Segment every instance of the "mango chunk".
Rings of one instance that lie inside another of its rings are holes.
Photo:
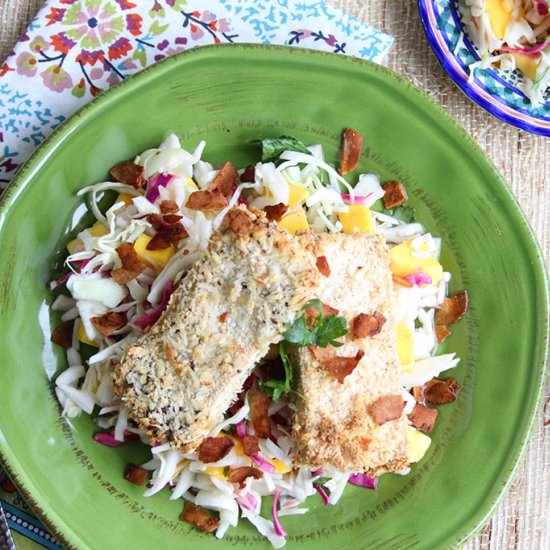
[[[292,211],[285,215],[278,223],[280,227],[284,229],[289,233],[293,235],[300,231],[308,230],[309,224],[304,210],[301,209],[297,211]]]
[[[512,54],[515,59],[517,68],[528,77],[533,80],[535,80],[537,75],[538,59],[539,58],[516,53]]]
[[[83,323],[80,323],[79,328],[78,334],[78,338],[80,342],[94,347],[99,347],[97,342],[96,341],[89,338],[86,333]]]
[[[168,262],[175,253],[175,249],[174,245],[170,245],[168,248],[160,250],[149,250],[146,248],[151,239],[148,235],[143,234],[134,242],[134,248],[140,259],[153,267],[156,271],[160,271]]]
[[[411,426],[407,426],[407,447],[408,445],[407,453],[409,462],[414,463],[420,461],[426,453],[431,443],[431,438]]]
[[[412,241],[408,240],[392,248],[390,252],[391,263],[390,268],[393,274],[399,278],[403,278],[414,273],[421,272],[429,276],[432,280],[432,285],[437,285],[441,280],[443,273],[443,268],[436,258],[432,257],[426,258],[419,258],[413,255],[414,251],[412,247]]]
[[[397,351],[400,364],[404,366],[412,364],[414,360],[414,335],[412,330],[403,322],[398,322],[396,331],[397,335]]]
[[[356,204],[348,205],[348,212],[338,214],[338,217],[343,227],[343,233],[350,234],[357,232],[371,234],[374,232],[374,226],[371,211],[367,206]]]
[[[127,205],[131,205],[132,203],[133,196],[128,193],[119,193],[115,202],[115,203],[122,202]]]
[[[277,459],[271,459],[273,460],[269,460],[269,461],[275,468],[276,473],[280,474],[284,474],[290,472],[291,468],[281,461]]]
[[[211,466],[206,468],[204,472],[211,477],[213,477],[222,480],[227,480],[227,476],[224,473],[225,467],[219,466],[221,467],[217,467]]]
[[[493,32],[498,39],[502,40],[505,36],[506,30],[512,19],[512,2],[508,0],[486,0],[485,5],[486,9]]]
[[[300,205],[306,200],[308,196],[308,192],[305,188],[300,185],[293,183],[289,183],[289,194],[288,205],[291,209]]]

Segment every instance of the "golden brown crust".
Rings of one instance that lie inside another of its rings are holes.
[[[315,265],[315,257],[301,247],[300,242],[266,221],[265,214],[240,207],[233,210],[251,221],[251,233],[237,237],[232,230],[225,230],[213,238],[204,257],[196,262],[181,281],[161,319],[133,345],[126,352],[114,373],[115,390],[129,410],[129,415],[153,442],[160,443],[167,442],[185,452],[193,451],[223,417],[224,413],[234,400],[257,361],[268,353],[270,345],[280,340],[283,331],[306,302],[316,295],[320,277]],[[227,312],[224,323],[218,318]]]

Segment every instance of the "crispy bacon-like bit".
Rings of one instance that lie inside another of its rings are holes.
[[[66,349],[71,347],[72,341],[73,327],[73,323],[65,323],[57,326],[53,331],[51,337],[51,341],[56,344]]]
[[[322,363],[328,361],[336,356],[336,349],[331,346],[324,347],[314,346],[310,346],[308,348],[318,362]]]
[[[384,194],[383,199],[384,208],[389,209],[393,209],[398,207],[405,203],[409,199],[403,184],[397,181],[391,181],[386,183],[382,186],[384,190]]]
[[[265,206],[264,210],[266,214],[267,219],[270,221],[280,221],[281,219],[288,210],[288,206],[283,203],[277,203],[279,204]]]
[[[232,439],[226,436],[222,436],[218,437],[206,437],[198,448],[198,454],[199,460],[205,463],[215,462],[220,460],[228,454],[233,446],[234,445]]]
[[[383,314],[376,310],[372,315],[362,313],[358,314],[353,320],[352,325],[352,333],[355,338],[363,338],[375,336],[380,333],[386,321],[386,319]]]
[[[230,210],[226,216],[226,221],[228,229],[238,236],[244,236],[250,234],[252,229],[253,225],[252,221],[249,215],[244,211],[240,209],[233,209],[235,210]]]
[[[345,175],[354,170],[357,166],[359,162],[363,145],[363,137],[359,132],[351,128],[345,128],[343,131],[340,153],[340,165],[339,172],[341,175]]]
[[[124,479],[125,479],[136,485],[141,486],[145,485],[148,479],[149,473],[148,471],[140,467],[133,464],[129,464],[127,468],[124,475]]]
[[[228,205],[228,200],[220,189],[211,190],[207,188],[206,190],[196,191],[190,194],[186,203],[186,207],[193,210],[205,211],[222,209]]]
[[[342,357],[336,356],[325,361],[321,362],[322,367],[335,377],[340,384],[344,384],[344,379],[353,372],[364,355],[364,351],[359,350],[354,357]]]
[[[91,318],[91,322],[101,335],[106,337],[110,336],[125,325],[127,321],[126,315],[121,312],[107,312],[105,315]]]
[[[227,311],[218,316],[218,320],[222,323],[224,323],[226,320],[229,314],[229,312]]]
[[[255,385],[249,392],[249,400],[251,421],[257,437],[262,438],[269,438],[271,431],[270,422],[268,412],[268,408],[271,401],[270,397],[263,392]]]
[[[424,391],[426,401],[429,403],[438,405],[455,401],[460,390],[460,386],[456,380],[452,378],[444,379],[433,378],[433,379],[426,383]]]
[[[180,520],[190,523],[202,531],[208,533],[214,532],[219,526],[219,520],[206,511],[202,508],[188,501],[185,501],[183,511],[180,515]]]
[[[435,330],[436,338],[438,343],[442,343],[451,333],[448,328],[447,325],[437,325],[435,326]]]
[[[367,409],[369,414],[378,425],[381,425],[389,421],[398,419],[402,414],[405,404],[401,395],[383,395],[368,405]]]
[[[426,432],[430,432],[433,430],[438,413],[438,410],[436,409],[429,408],[420,404],[416,404],[413,410],[409,416],[410,420],[414,427],[422,431]]]
[[[306,323],[309,326],[313,326],[316,320],[319,316],[319,310],[312,306],[307,308],[306,308],[304,312]],[[339,314],[339,310],[330,306],[326,304],[322,304],[322,311],[323,317],[336,316]]]
[[[247,182],[254,182],[255,180],[255,166],[253,165],[248,165],[243,172],[240,177],[240,180],[242,183]]]
[[[166,214],[175,213],[179,211],[179,208],[177,203],[173,200],[162,200],[159,205],[159,206],[161,213]]]
[[[327,259],[326,256],[320,256],[316,258],[316,266],[319,272],[325,277],[329,277],[331,273],[331,270]]]
[[[450,325],[461,319],[468,309],[468,291],[465,289],[452,296],[446,298],[440,306],[436,314],[435,319],[436,325]]]
[[[253,435],[246,435],[241,438],[242,444],[245,455],[250,456],[257,454],[260,450],[258,437]]]
[[[208,189],[213,191],[218,190],[228,199],[232,196],[237,186],[238,174],[230,161],[227,161],[223,167],[218,172],[209,186]]]
[[[119,245],[116,250],[122,263],[121,267],[111,271],[111,277],[117,282],[121,284],[126,284],[142,272],[148,266],[143,262],[141,261],[132,244],[125,242]]]
[[[243,466],[245,467],[230,468],[228,476],[228,481],[232,483],[237,483],[242,488],[246,479],[252,477],[255,479],[261,479],[263,475],[261,471],[256,468],[248,466]]]
[[[127,160],[119,163],[112,167],[110,171],[111,176],[117,181],[134,187],[139,189],[145,186],[146,182],[144,175],[144,167],[137,165],[131,160]]]
[[[177,223],[172,225],[167,229],[154,235],[145,248],[148,250],[162,250],[168,248],[171,244],[175,244],[189,235],[181,223]]]

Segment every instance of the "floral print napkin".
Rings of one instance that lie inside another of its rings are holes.
[[[38,145],[73,112],[97,95],[147,66],[166,57],[196,46],[236,42],[249,42],[279,44],[317,49],[341,54],[352,55],[380,62],[391,46],[392,38],[322,1],[272,0],[48,0],[29,26],[10,56],[0,67],[0,191],[12,179],[18,168]]]

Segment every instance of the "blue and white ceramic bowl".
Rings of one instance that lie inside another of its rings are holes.
[[[550,137],[550,93],[546,94],[544,105],[534,107],[521,90],[522,74],[517,70],[512,71],[492,68],[475,70],[474,78],[470,79],[469,65],[480,60],[478,50],[467,34],[458,5],[461,0],[418,0],[419,11],[427,38],[434,52],[445,70],[466,95],[496,117],[528,132]]]

